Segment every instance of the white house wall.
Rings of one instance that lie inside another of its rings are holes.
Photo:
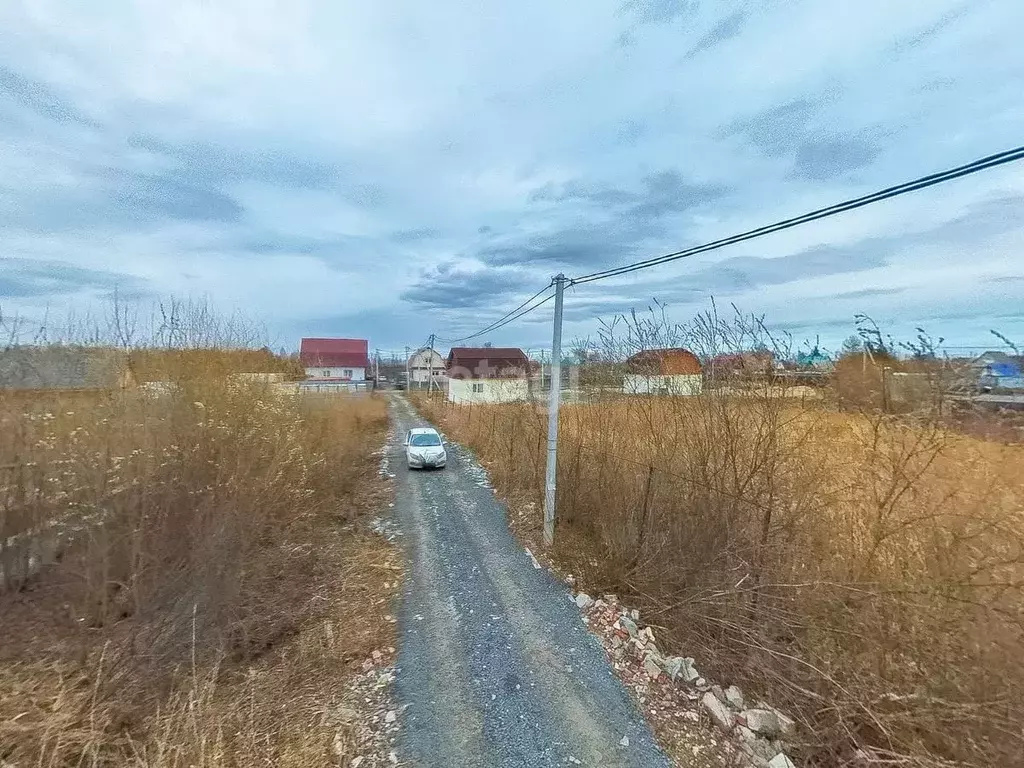
[[[308,380],[329,379],[344,379],[356,382],[365,380],[365,367],[360,367],[346,366],[332,367],[319,366],[305,368],[306,375]],[[345,375],[346,371],[351,372],[351,375]]]
[[[448,401],[458,404],[489,404],[519,401],[526,401],[529,397],[529,382],[524,379],[449,379],[448,384]],[[483,391],[473,391],[474,385]]]
[[[703,379],[702,375],[654,375],[650,376],[630,374],[623,377],[623,392],[629,394],[665,394],[681,396],[697,395],[702,391]]]
[[[411,381],[415,383],[425,383],[432,378],[436,382],[443,381],[445,373],[444,367],[439,368],[434,368],[432,372],[427,368],[414,368],[410,370]]]

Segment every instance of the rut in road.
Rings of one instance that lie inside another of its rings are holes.
[[[408,574],[399,617],[400,646],[395,694],[404,714],[398,752],[403,764],[418,766],[668,766],[668,762],[613,671],[598,641],[587,630],[565,587],[546,570],[538,570],[507,528],[505,510],[485,481],[487,476],[466,449],[450,443],[447,470],[407,472],[401,442],[408,428],[427,425],[402,396],[394,394],[391,403],[393,431],[388,453],[394,458],[397,514],[408,561]]]

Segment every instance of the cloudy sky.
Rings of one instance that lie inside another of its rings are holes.
[[[446,338],[472,332],[534,293],[560,271],[572,276],[705,242],[1024,143],[1024,4],[1017,0],[760,0],[750,3],[703,0],[522,0],[347,2],[329,0],[199,0],[69,3],[62,0],[8,0],[0,5],[0,308],[32,318],[97,306],[114,292],[144,303],[163,295],[205,296],[225,311],[241,310],[262,318],[277,344],[293,348],[301,335],[362,336],[381,349],[420,344],[432,330]],[[901,336],[920,324],[956,345],[989,344],[989,327],[1024,341],[1024,164],[1008,166],[819,223],[618,279],[575,288],[567,295],[567,336],[591,334],[600,319],[659,298],[680,321],[715,300],[760,313],[797,336],[835,342],[850,333],[855,312],[866,312]],[[535,347],[550,343],[550,304],[487,340]]]

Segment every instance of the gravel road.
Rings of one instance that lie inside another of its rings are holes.
[[[408,562],[407,581],[399,615],[400,642],[396,695],[403,723],[398,754],[403,764],[418,766],[651,766],[668,766],[649,729],[614,674],[597,640],[587,631],[565,585],[545,570],[537,569],[509,531],[504,510],[487,483],[486,474],[466,449],[450,443],[447,469],[440,471],[407,471],[401,441],[406,429],[427,425],[401,395],[394,394],[391,403],[393,433],[389,453],[396,484],[396,513]]]

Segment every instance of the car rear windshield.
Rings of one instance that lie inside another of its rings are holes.
[[[424,446],[438,446],[442,444],[439,438],[436,434],[416,434],[411,437],[410,445],[423,447]]]

